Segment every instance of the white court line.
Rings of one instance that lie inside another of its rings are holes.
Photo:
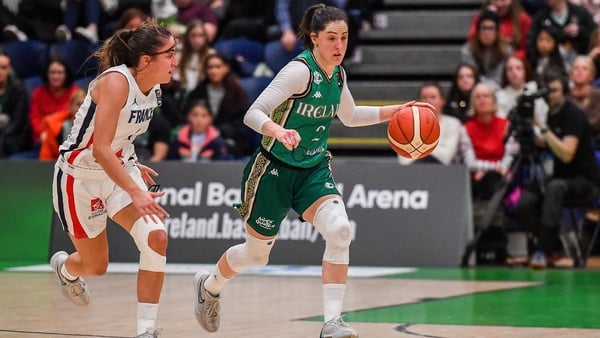
[[[321,277],[321,266],[278,265],[270,265],[265,267],[246,270],[241,274],[252,275],[291,276]],[[408,273],[416,271],[416,268],[395,267],[361,267],[349,266],[349,277],[378,277],[395,274]],[[214,264],[190,264],[168,263],[165,272],[168,274],[192,274],[196,272],[205,270],[210,271],[214,268]],[[108,267],[108,273],[136,273],[138,269],[138,263],[110,263]],[[6,271],[24,272],[51,272],[52,270],[49,264],[37,265],[19,267],[7,268]]]

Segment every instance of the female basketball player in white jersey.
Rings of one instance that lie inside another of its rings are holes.
[[[167,238],[163,221],[169,214],[154,200],[163,193],[149,191],[147,187],[155,183],[152,177],[158,175],[155,171],[137,162],[133,144],[134,138],[146,131],[155,108],[161,104],[160,84],[169,82],[173,71],[177,64],[175,53],[176,41],[167,29],[149,22],[136,30],[120,30],[104,43],[96,55],[100,60],[100,75],[91,82],[83,104],[76,114],[74,124],[68,139],[60,146],[60,156],[55,166],[53,189],[54,208],[76,249],[75,253],[57,252],[51,257],[51,265],[57,275],[65,296],[76,305],[85,306],[89,301],[89,290],[81,276],[102,275],[106,272],[109,257],[106,227],[108,216],[131,234],[140,252],[140,257],[137,287],[138,308],[137,313],[137,337],[155,337],[159,334],[155,326],[166,261]]]
[[[193,277],[196,295],[195,314],[201,326],[209,332],[216,331],[219,326],[220,294],[226,283],[243,270],[266,265],[281,222],[292,208],[308,222],[314,225],[327,241],[322,263],[324,322],[320,337],[358,337],[357,331],[341,320],[341,315],[348,271],[351,230],[345,207],[332,176],[327,141],[331,120],[337,116],[347,126],[364,126],[388,121],[394,113],[405,105],[392,105],[380,107],[356,107],[348,89],[345,73],[341,65],[348,43],[348,26],[345,12],[335,7],[316,5],[307,9],[300,27],[300,37],[304,39],[305,50],[283,68],[245,114],[245,124],[263,135],[260,149],[251,157],[244,171],[242,182],[242,203],[238,211],[246,221],[246,242],[230,248],[222,255],[213,272],[199,272]],[[406,105],[421,105],[434,109],[431,105],[412,101]]]

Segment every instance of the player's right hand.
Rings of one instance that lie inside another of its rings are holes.
[[[290,129],[286,129],[280,128],[282,129],[275,133],[275,138],[280,142],[290,151],[294,149],[300,144],[301,138],[299,134],[296,130]]]

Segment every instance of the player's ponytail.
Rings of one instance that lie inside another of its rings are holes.
[[[299,26],[298,37],[302,39],[304,48],[311,49],[314,47],[310,34],[319,32],[324,30],[326,25],[334,21],[343,21],[348,23],[348,19],[346,13],[342,10],[336,7],[323,4],[318,4],[309,7],[306,11]]]
[[[165,40],[169,38],[172,34],[164,27],[152,22],[147,22],[140,27],[134,30],[128,29],[121,29],[114,33],[97,51],[95,55],[99,60],[99,73],[111,67],[123,64],[129,67],[137,67],[141,56],[144,55],[155,55]]]

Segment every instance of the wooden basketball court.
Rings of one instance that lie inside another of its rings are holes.
[[[361,338],[440,337],[600,337],[600,270],[593,268],[584,270],[562,269],[539,271],[506,268],[450,269],[426,269],[382,270],[374,274],[351,270],[345,302],[346,319],[360,334]],[[321,285],[317,266],[303,270],[293,267],[281,267],[274,270],[266,269],[240,275],[229,284],[222,296],[221,329],[215,333],[207,333],[196,323],[193,312],[192,274],[199,266],[189,266],[167,272],[161,302],[158,321],[163,330],[160,337],[213,337],[217,338],[250,337],[297,338],[318,337],[321,326]],[[136,299],[135,292],[136,275],[111,263],[107,276],[86,278],[91,291],[92,300],[89,306],[78,308],[63,298],[54,276],[46,266],[0,272],[0,337],[31,338],[62,337],[132,337],[135,332]]]

